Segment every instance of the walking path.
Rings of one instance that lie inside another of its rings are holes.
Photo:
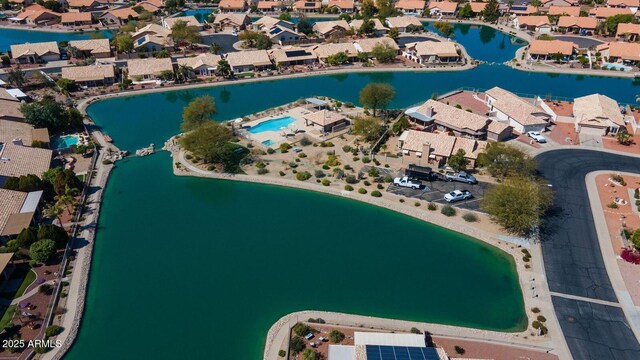
[[[10,304],[14,305],[18,304],[23,301],[38,293],[40,286],[47,284],[49,285],[53,285],[56,283],[57,279],[53,279],[42,283],[35,287],[30,291],[17,298],[13,299]],[[63,281],[67,281],[70,279],[67,277],[60,279]]]

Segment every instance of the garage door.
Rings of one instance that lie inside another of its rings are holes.
[[[605,129],[590,127],[581,126],[580,129],[580,133],[583,134],[590,135],[594,135],[603,136],[605,133]]]

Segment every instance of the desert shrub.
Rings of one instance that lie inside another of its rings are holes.
[[[354,184],[358,182],[357,178],[353,175],[349,175],[345,177],[345,181],[349,184]]]
[[[379,176],[379,172],[377,168],[375,167],[371,167],[368,171],[368,175],[372,177],[377,177]]]
[[[382,197],[382,195],[380,191],[376,190],[374,190],[373,192],[372,190],[371,196],[376,197]]]
[[[305,136],[300,141],[300,145],[303,146],[308,146],[312,144],[312,141]]]
[[[338,343],[345,339],[345,334],[337,330],[332,330],[329,334],[329,339],[334,343]]]
[[[363,183],[365,186],[369,186],[372,184],[370,182],[365,180]]]
[[[417,201],[414,203],[415,208],[416,207],[420,207],[421,203]]]
[[[469,212],[470,213],[465,213],[462,217],[465,221],[470,222],[476,222],[479,220],[477,215]]]
[[[347,191],[353,191],[354,188],[350,185],[345,185],[344,189]]]
[[[321,182],[323,186],[328,186],[332,183],[327,179],[323,179]]]
[[[454,216],[456,215],[456,211],[452,206],[448,205],[444,205],[441,210],[441,214],[442,214],[448,217]]]
[[[325,177],[325,173],[321,170],[320,171],[319,169],[314,171],[314,176],[317,178],[321,178]]]
[[[366,164],[371,162],[371,159],[368,157],[366,156],[362,158],[362,162]]]
[[[364,188],[359,188],[358,192],[361,194],[366,194],[367,192],[368,191]]]
[[[298,158],[306,158],[307,156],[306,154],[302,152],[303,153],[299,153],[298,156]]]
[[[346,153],[350,152],[354,149],[349,145],[346,145],[342,147],[342,150]]]
[[[541,310],[537,307],[535,307],[530,310],[534,313],[539,313],[540,311]]]
[[[264,168],[260,168],[257,170],[257,174],[262,175],[266,174],[270,171],[268,169]]]
[[[430,202],[429,202],[427,206],[427,209],[431,211],[433,211],[437,210],[438,207],[436,203]]]
[[[281,176],[285,176],[285,172],[283,171],[279,171],[279,175]]]
[[[46,328],[45,333],[46,336],[49,337],[55,336],[61,333],[63,329],[63,328],[57,325],[51,325]]]
[[[387,175],[384,176],[383,181],[386,183],[391,183],[393,181],[393,177],[392,176],[387,174]]]
[[[537,318],[538,321],[541,322],[546,322],[546,318],[542,315],[538,315]]]
[[[280,357],[285,357],[286,355],[286,351],[284,350],[279,350],[278,355]]]
[[[383,185],[379,183],[378,185],[377,183],[377,189],[381,190],[385,188],[384,187]]]
[[[616,209],[618,208],[618,204],[614,202],[610,202],[612,203],[607,204],[607,207],[612,209]]]
[[[410,330],[411,333],[416,334],[420,334],[422,333],[418,328],[414,327],[413,326]]]
[[[617,174],[613,174],[609,177],[614,181],[619,183],[623,186],[626,186],[626,183],[624,179],[621,175]]]
[[[311,178],[311,174],[309,172],[305,171],[301,172],[298,172],[296,175],[296,179],[300,181],[305,181]]]
[[[466,352],[465,349],[457,345],[453,347],[455,348],[454,349],[457,354],[462,355]]]
[[[267,151],[268,154],[274,154],[275,152],[276,151],[272,148],[268,148]]]

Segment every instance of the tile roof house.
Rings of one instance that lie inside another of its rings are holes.
[[[389,29],[385,27],[379,19],[375,18],[370,20],[373,21],[374,25],[374,32],[375,36],[382,36],[389,31]],[[355,19],[357,20],[352,20],[349,24],[352,29],[357,33],[358,33],[360,29],[364,22],[364,20],[363,20]]]
[[[579,2],[576,0],[542,0],[541,2],[543,6],[548,6],[546,7],[555,6],[579,6]]]
[[[616,35],[620,40],[631,41],[636,41],[640,40],[640,24],[624,23],[619,23],[617,29]]]
[[[61,74],[62,78],[73,80],[80,85],[88,87],[110,85],[115,82],[115,72],[113,64],[105,64],[99,65],[63,67]]]
[[[268,32],[272,27],[279,26],[293,30],[295,29],[295,24],[289,21],[283,20],[270,16],[263,16],[251,24],[253,29],[257,31],[261,31]]]
[[[473,13],[473,14],[477,16],[480,12],[484,11],[485,8],[487,4],[486,2],[470,2],[471,9]]]
[[[549,33],[551,32],[551,23],[547,16],[518,16],[513,20],[513,24],[515,28],[526,30],[534,31],[540,34]]]
[[[393,28],[393,27],[397,28],[399,32],[406,32],[408,28],[410,31],[411,28],[418,29],[422,29],[423,27],[422,23],[416,17],[410,16],[402,16],[400,17],[390,17],[386,19],[386,24],[389,28]]]
[[[157,24],[148,24],[135,32],[132,36],[134,44],[134,49],[138,51],[155,52],[164,49],[172,49],[174,45],[173,39],[171,37],[171,31]]]
[[[354,61],[357,57],[357,51],[355,47],[350,41],[346,43],[327,43],[314,46],[312,50],[316,55],[321,62],[326,63],[327,59],[329,56],[337,54],[341,52],[346,54],[349,60],[350,61]]]
[[[60,60],[60,51],[56,42],[51,40],[50,42],[32,43],[18,44],[10,46],[12,57],[16,62],[23,64],[32,64],[44,62]]]
[[[28,24],[33,25],[50,25],[55,23],[60,20],[62,14],[48,10],[42,6],[37,4],[33,4],[23,9],[23,11],[8,19],[12,22]]]
[[[244,30],[247,26],[251,24],[251,20],[248,15],[244,14],[226,13],[223,13],[216,15],[213,24],[214,27],[219,30]],[[259,21],[263,19],[257,20]]]
[[[25,118],[20,109],[21,103],[13,99],[0,99],[0,121],[4,120],[15,121],[24,121]],[[2,89],[3,90],[6,92],[6,90]]]
[[[351,13],[355,11],[355,7],[354,2],[353,0],[329,0],[327,4],[327,9],[342,13]]]
[[[88,40],[75,40],[69,41],[69,46],[73,47],[83,53],[84,57],[105,58],[113,57],[112,56],[111,48],[109,39],[92,39]]]
[[[539,9],[536,7],[531,5],[528,5],[524,6],[512,6],[511,11],[511,13],[520,16],[529,16],[538,13]]]
[[[579,17],[581,8],[577,6],[550,6],[549,8],[548,15],[553,15],[551,16],[559,15],[563,15],[570,16]]]
[[[215,75],[215,71],[218,65],[218,63],[222,58],[221,56],[209,53],[203,53],[194,57],[178,58],[177,61],[178,66],[185,65],[193,69],[193,71],[196,75],[203,76],[210,76]]]
[[[615,62],[619,60],[623,62],[627,62],[632,63],[640,60],[640,43],[614,42],[598,45],[596,48],[597,51],[601,52],[602,56],[608,59],[609,62]]]
[[[49,137],[48,130],[45,128],[36,129],[31,125],[23,121],[7,120],[0,119],[0,143],[4,143],[11,142],[15,139],[21,139],[22,143],[27,146],[31,146],[34,141],[40,141],[44,143],[49,143]],[[9,103],[4,100],[0,100],[0,107],[2,107]],[[21,103],[15,102],[19,105]]]
[[[399,47],[394,40],[389,37],[381,37],[379,38],[373,38],[359,39],[354,41],[354,45],[357,51],[365,53],[371,53],[376,45],[383,45],[393,49],[399,52]]]
[[[49,149],[35,148],[21,145],[21,141],[17,143],[11,142],[4,143],[0,150],[0,183],[4,183],[4,179],[8,177],[18,177],[32,174],[37,176],[42,179],[42,174],[49,169],[53,152]]]
[[[322,4],[321,1],[309,1],[301,0],[295,2],[293,8],[297,11],[307,13],[314,12],[318,12],[321,8]]]
[[[121,8],[110,10],[103,14],[100,18],[105,21],[109,24],[118,24],[120,25],[128,23],[129,19],[137,20],[139,16],[137,12],[130,7]]]
[[[542,132],[548,125],[551,116],[535,104],[525,100],[510,92],[498,87],[495,87],[485,92],[485,97],[489,110],[489,114],[490,118],[509,123],[514,130],[522,134],[531,131],[537,131]]]
[[[181,17],[165,18],[163,19],[162,24],[165,28],[171,30],[176,23],[182,21],[182,22],[186,22],[187,26],[193,26],[201,30],[203,29],[203,24],[200,23],[195,17],[196,16],[179,16]]]
[[[559,53],[563,55],[563,59],[570,59],[577,51],[577,46],[574,42],[559,40],[532,40],[529,47],[529,56],[535,60],[549,60],[553,59],[554,55]]]
[[[245,51],[233,52],[226,54],[226,59],[229,63],[234,73],[240,73],[250,71],[257,71],[272,68],[272,63],[267,51],[265,50],[254,50],[250,51]]]
[[[147,1],[144,1],[136,3],[136,6],[140,6],[145,10],[153,14],[158,12],[162,9],[161,8]]]
[[[287,27],[277,25],[267,30],[266,34],[273,42],[282,45],[289,45],[298,43],[303,40],[307,39],[307,36],[305,34],[299,33]]]
[[[334,21],[328,21],[316,22],[313,26],[313,31],[319,35],[324,37],[328,37],[335,33],[340,32],[345,32],[349,31],[350,27],[348,23],[344,20],[336,20]]]
[[[220,12],[242,12],[246,10],[247,8],[247,3],[243,0],[221,0],[219,3],[218,7]]]
[[[634,8],[637,10],[640,6],[640,0],[609,0],[607,1],[607,5],[608,7],[617,8]]]
[[[571,32],[578,33],[584,30],[586,35],[592,34],[595,30],[597,26],[597,21],[595,18],[587,17],[564,16],[560,16],[558,20],[557,26],[559,30],[566,30],[567,32]]]
[[[486,141],[451,136],[445,133],[435,133],[412,130],[407,130],[401,134],[398,140],[398,147],[402,149],[403,157],[418,163],[427,162],[433,164],[443,164],[460,149],[465,150],[465,158],[470,162],[470,166],[475,166],[475,162],[478,156],[486,147]]]
[[[0,206],[0,237],[9,236],[9,234],[4,235],[5,229],[9,226],[11,215],[20,214],[24,204],[27,199],[28,193],[17,191],[4,189],[0,189],[0,202],[3,206]],[[6,231],[10,233],[15,231]],[[16,235],[15,233],[10,235]]]
[[[259,11],[266,12],[274,12],[280,10],[282,10],[284,6],[283,2],[277,1],[258,1],[257,4],[257,8]]]
[[[629,8],[624,8],[602,7],[598,7],[590,9],[589,14],[590,17],[595,17],[599,21],[604,21],[608,17],[619,15],[632,14],[636,13]]]
[[[440,1],[441,2],[435,1],[431,1],[428,6],[431,16],[436,16],[440,15],[447,16],[455,16],[458,8],[458,2]]]
[[[69,12],[61,14],[61,25],[66,26],[84,26],[91,25],[93,21],[92,13],[88,12]]]
[[[420,64],[451,62],[456,62],[460,61],[460,57],[457,46],[454,42],[444,41],[439,42],[433,41],[423,41],[419,42],[407,43],[401,54],[407,58]]]
[[[93,10],[99,7],[100,5],[98,1],[94,0],[66,0],[67,4],[70,9],[76,9],[80,11],[80,12],[84,12]]]
[[[398,0],[395,4],[395,8],[401,11],[406,14],[417,14],[422,15],[426,6],[426,1],[420,0]]]
[[[128,77],[135,82],[133,83],[147,80],[156,80],[164,72],[173,72],[173,66],[171,58],[149,58],[147,59],[140,59],[128,60],[127,63]]]
[[[624,115],[622,114],[618,103],[614,100],[606,96],[598,94],[594,94],[574,99],[573,109],[573,113],[575,120],[575,128],[578,133],[585,133],[599,135],[613,134],[617,133],[620,128],[625,127]]]
[[[317,62],[317,55],[308,47],[304,48],[292,46],[287,46],[285,47],[268,50],[269,56],[277,66],[309,65]]]
[[[309,126],[313,126],[321,132],[325,134],[341,130],[350,125],[351,121],[343,115],[329,110],[324,109],[304,116],[305,125]]]

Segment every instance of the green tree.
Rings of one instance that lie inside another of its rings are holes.
[[[466,169],[469,164],[469,160],[465,157],[466,153],[463,149],[459,149],[456,153],[449,157],[448,161],[448,165],[455,171],[461,171],[466,170]]]
[[[37,232],[37,240],[48,239],[53,240],[58,248],[65,247],[69,239],[68,233],[62,228],[58,226],[51,224],[41,224]]]
[[[222,49],[220,45],[216,43],[212,43],[209,48],[209,52],[213,54],[219,54],[221,50]]]
[[[453,34],[453,27],[450,23],[442,21],[436,21],[433,26],[436,29],[444,36],[447,37],[451,37]]]
[[[396,50],[387,44],[378,44],[373,47],[371,52],[371,56],[381,63],[389,63],[394,60],[397,53]]]
[[[378,14],[378,18],[384,23],[384,20],[389,17],[399,15],[399,12],[395,9],[393,0],[377,0],[376,5]]]
[[[216,74],[224,77],[225,78],[230,78],[233,73],[230,65],[227,60],[223,59],[221,59],[218,63],[216,69]]]
[[[484,10],[482,12],[482,17],[485,22],[492,23],[496,22],[500,16],[498,0],[489,0],[486,5]]]
[[[552,205],[552,193],[549,187],[535,180],[521,177],[510,178],[491,188],[486,192],[481,204],[482,209],[488,213],[492,219],[502,226],[507,231],[514,234],[525,235],[529,233],[539,226],[541,222],[541,218]]]
[[[162,49],[162,50],[154,54],[154,58],[170,58],[171,56],[171,55],[168,50],[164,49]]]
[[[360,11],[360,15],[364,18],[373,18],[377,11],[373,0],[363,0],[362,5],[362,7]]]
[[[320,360],[320,356],[318,352],[316,352],[316,350],[308,348],[302,352],[302,360]]]
[[[214,98],[208,95],[204,95],[193,100],[183,109],[181,128],[183,132],[187,132],[193,130],[207,122],[211,122],[212,116],[216,111],[216,107]]]
[[[511,177],[527,177],[531,176],[535,173],[536,163],[530,156],[518,148],[499,142],[489,142],[483,152],[478,155],[477,166],[486,167],[489,172],[492,176],[500,178]]]
[[[133,49],[133,40],[130,34],[124,33],[120,33],[114,37],[112,41],[115,47],[117,52],[122,53],[128,53],[132,51]]]
[[[16,243],[19,247],[24,248],[28,248],[34,243],[38,240],[37,235],[36,229],[35,229],[31,227],[28,227],[23,229],[17,237],[16,239]]]
[[[222,124],[212,121],[209,121],[199,126],[192,131],[186,134],[181,140],[181,144],[184,149],[201,158],[208,163],[224,163],[228,158],[229,147],[224,147],[233,137],[230,129]]]
[[[46,263],[51,257],[55,252],[55,242],[50,239],[42,239],[44,240],[39,240],[34,243],[30,246],[29,253],[30,258],[39,263]]]
[[[190,45],[199,42],[201,39],[198,27],[191,25],[184,21],[179,20],[175,22],[171,29],[171,36],[176,44],[182,44],[186,43]]]
[[[349,61],[348,55],[346,53],[342,52],[338,52],[338,53],[331,55],[330,54],[327,58],[327,63],[334,66],[346,63]]]
[[[352,125],[352,130],[353,134],[358,135],[363,137],[365,141],[371,142],[375,141],[380,138],[380,137],[384,131],[384,127],[381,120],[377,118],[368,116],[361,116],[354,119]]]
[[[176,70],[176,77],[178,81],[182,82],[186,82],[190,78],[192,73],[195,72],[193,68],[189,66],[184,64],[179,64]]]
[[[299,336],[304,336],[308,334],[309,333],[313,332],[313,329],[309,326],[301,322],[299,322],[294,325],[292,329],[295,334]]]
[[[63,214],[63,209],[58,206],[57,203],[53,203],[46,206],[44,210],[44,215],[47,217],[52,218],[56,218],[61,225],[62,226],[63,226],[62,219],[59,217]]]
[[[473,15],[473,11],[471,7],[470,3],[467,3],[463,6],[462,6],[458,12],[457,17],[463,19],[467,19],[472,17]]]
[[[627,129],[622,129],[616,134],[616,138],[619,144],[625,145],[629,145],[631,144],[632,136],[625,130]]]
[[[26,192],[38,191],[44,189],[43,183],[37,175],[29,174],[25,176],[20,176],[19,181],[19,191]]]
[[[358,30],[358,34],[370,35],[374,33],[375,31],[375,23],[370,19],[367,19],[363,20],[362,24]]]
[[[403,117],[393,124],[391,130],[392,134],[396,135],[400,135],[404,130],[409,129],[411,125],[408,119],[404,116]]]
[[[394,99],[395,95],[395,90],[391,85],[383,83],[370,83],[361,90],[360,95],[360,102],[364,105],[373,110],[373,116],[377,115],[376,114],[376,110],[381,109],[386,109],[387,105]]]
[[[304,339],[300,336],[295,335],[290,341],[289,347],[291,352],[294,354],[297,354],[301,352],[305,347]]]
[[[564,55],[560,52],[559,52],[552,54],[552,59],[556,62],[560,62],[564,59]]]
[[[46,1],[45,1],[43,6],[47,9],[52,11],[55,12],[59,13],[63,11],[62,5],[60,2],[53,0],[48,0]]]
[[[616,34],[617,30],[618,24],[623,23],[634,23],[634,14],[628,13],[630,14],[621,14],[613,16],[607,17],[604,22],[604,27],[608,34],[612,35]]]
[[[26,82],[26,74],[19,67],[15,69],[9,69],[7,73],[7,81],[12,85],[16,87],[22,87]]]
[[[389,31],[388,36],[394,40],[397,40],[399,36],[399,32],[397,28],[396,27],[392,27]]]
[[[63,78],[61,78],[56,81],[56,84],[64,94],[75,90],[76,88],[76,84],[74,80],[67,79]]]
[[[291,14],[287,12],[285,12],[281,14],[277,17],[281,20],[287,21],[291,21]]]
[[[302,33],[306,35],[309,35],[313,33],[313,25],[306,16],[302,15],[298,17],[298,23],[296,27],[298,32]]]
[[[62,208],[66,208],[69,215],[72,215],[72,211],[71,211],[77,202],[76,196],[78,195],[78,190],[74,188],[71,188],[67,186],[64,193],[54,196],[58,206]]]
[[[261,50],[266,50],[271,49],[271,48],[273,44],[270,38],[265,34],[260,33],[255,42],[256,44],[256,49]]]
[[[329,338],[331,342],[336,343],[338,343],[345,339],[345,334],[337,330],[332,330],[329,334]]]
[[[66,194],[69,190],[67,189],[73,189],[78,192],[82,187],[82,182],[78,179],[76,175],[71,169],[65,169],[56,174],[53,183],[53,189],[57,195],[61,195]]]

